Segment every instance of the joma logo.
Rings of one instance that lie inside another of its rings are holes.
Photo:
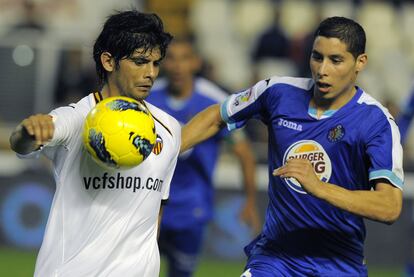
[[[278,125],[281,126],[298,131],[302,131],[302,126],[301,124],[297,124],[297,123],[282,119],[279,119]]]

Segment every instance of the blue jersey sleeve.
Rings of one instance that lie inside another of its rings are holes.
[[[369,176],[370,181],[383,178],[388,180],[391,184],[402,189],[404,176],[402,166],[402,154],[403,156],[402,147],[400,141],[400,136],[398,128],[393,118],[388,114],[383,114],[376,116],[377,120],[369,119],[369,127],[363,124],[361,128],[364,128],[366,151],[370,159]]]
[[[269,84],[269,79],[258,82],[255,86],[248,89],[232,95],[227,98],[225,102],[221,104],[221,110],[220,110],[222,119],[227,123],[229,131],[230,130],[243,127],[250,118],[263,118],[263,114],[266,113],[267,106],[271,104],[271,101],[269,101],[267,93],[270,87]]]

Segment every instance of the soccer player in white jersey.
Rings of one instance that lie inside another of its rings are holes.
[[[180,145],[181,131],[179,123],[169,115],[145,101],[159,72],[159,67],[172,36],[163,30],[163,24],[157,15],[141,13],[135,10],[116,13],[109,17],[95,43],[93,51],[97,72],[102,82],[102,89],[85,97],[75,104],[58,108],[47,114],[37,114],[24,119],[10,137],[12,149],[21,155],[31,157],[42,153],[53,161],[56,189],[42,245],[36,262],[35,275],[40,277],[57,276],[79,277],[84,276],[158,276],[160,260],[157,242],[157,233],[162,201],[169,197],[169,186],[176,163]],[[154,117],[158,142],[157,151],[153,153],[139,166],[126,170],[107,170],[99,166],[90,158],[82,144],[82,129],[86,114],[103,98],[120,95],[131,97],[145,104]]]
[[[240,127],[250,118],[261,119],[269,128],[269,202],[264,227],[261,234],[245,248],[248,259],[243,276],[368,276],[363,251],[365,232],[363,217],[391,225],[399,217],[402,207],[402,190],[403,184],[402,151],[399,132],[394,120],[386,109],[356,84],[357,75],[363,70],[367,62],[365,50],[366,37],[363,28],[353,20],[341,17],[332,17],[321,22],[315,33],[310,63],[312,79],[284,77],[274,77],[259,82],[251,88],[228,98],[222,106],[214,105],[199,113],[182,131],[182,151],[218,132],[225,122],[230,127]]]

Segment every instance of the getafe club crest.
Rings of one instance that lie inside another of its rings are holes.
[[[152,151],[155,155],[159,155],[161,153],[163,146],[163,141],[161,137],[157,134],[156,141],[152,150]]]
[[[345,133],[345,131],[344,127],[340,124],[329,130],[328,135],[328,140],[331,142],[336,142],[340,140],[344,137]]]
[[[318,142],[311,140],[303,140],[295,143],[288,148],[285,153],[283,159],[283,165],[290,159],[296,158],[309,160],[312,164],[315,172],[317,176],[321,181],[326,182],[330,179],[332,172],[332,165],[330,159],[328,155],[324,149]],[[290,188],[299,193],[306,194],[301,185],[295,178],[284,178],[284,180]]]

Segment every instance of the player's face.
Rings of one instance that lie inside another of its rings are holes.
[[[366,64],[367,58],[366,54],[362,54],[356,59],[348,50],[346,44],[337,38],[330,38],[319,36],[314,41],[310,62],[310,66],[315,84],[314,93],[314,97],[319,99],[328,101],[339,107],[347,102],[353,95],[355,91],[355,83],[358,72],[362,70]]]
[[[145,52],[143,49],[137,49],[130,58],[120,59],[118,68],[114,66],[112,72],[108,76],[108,83],[111,90],[111,94],[117,94],[130,97],[139,100],[144,99],[148,96],[154,82],[159,73],[159,69],[161,60],[161,54],[159,48],[151,49]]]
[[[192,85],[192,81],[193,77],[200,68],[200,60],[194,51],[193,46],[188,42],[178,41],[170,44],[163,63],[163,68],[167,77],[169,80],[169,85],[173,88],[174,92],[180,94],[185,93],[185,89]]]

